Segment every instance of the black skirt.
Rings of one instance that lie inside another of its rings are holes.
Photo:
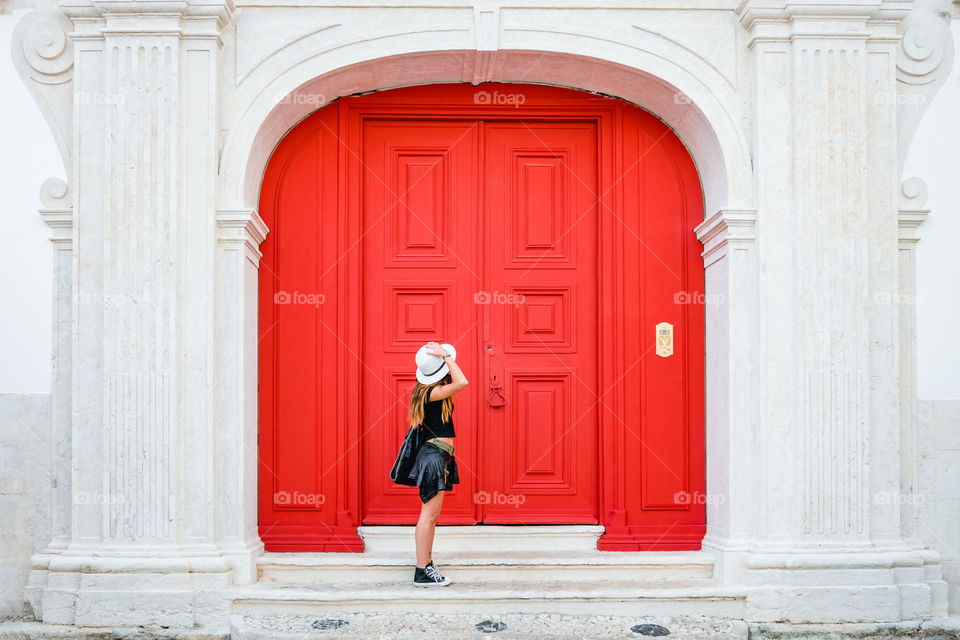
[[[408,477],[415,481],[419,489],[420,499],[424,504],[434,497],[440,491],[452,491],[452,485],[460,483],[455,456],[431,442],[425,442],[419,449],[413,466]]]

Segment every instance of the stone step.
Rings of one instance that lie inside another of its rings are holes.
[[[435,562],[444,574],[459,580],[492,582],[577,580],[583,582],[624,579],[637,583],[667,583],[678,580],[712,582],[714,574],[714,557],[706,551],[659,552],[556,551],[523,552],[513,551],[491,552],[442,552],[435,550],[433,556]],[[411,546],[403,552],[321,553],[266,553],[258,559],[258,574],[260,582],[295,584],[401,582],[412,577],[415,565],[415,554]]]
[[[597,525],[441,525],[436,528],[433,550],[435,554],[458,552],[486,553],[509,550],[520,553],[527,552],[554,552],[559,553],[593,551],[597,550],[597,541],[604,531],[603,526]],[[405,553],[414,549],[414,526],[386,525],[382,526],[360,526],[357,533],[363,538],[365,551],[373,553]]]
[[[353,640],[414,639],[459,640],[489,636],[502,640],[605,640],[633,639],[660,635],[687,640],[748,640],[748,624],[738,620],[711,618],[656,616],[652,617],[600,615],[585,616],[550,614],[511,614],[488,617],[478,614],[380,613],[358,613],[351,611],[332,611],[319,615],[287,614],[261,615],[234,615],[231,620],[231,640],[322,640],[330,638],[349,638]]]
[[[549,582],[518,580],[508,583],[461,580],[444,587],[416,587],[408,580],[400,582],[321,584],[306,585],[261,583],[236,588],[232,595],[232,613],[241,615],[316,614],[332,611],[375,612],[399,612],[483,614],[544,613],[590,615],[639,615],[698,616],[743,619],[745,592],[739,589],[681,581],[645,584],[630,580],[599,580],[588,582],[569,580]]]

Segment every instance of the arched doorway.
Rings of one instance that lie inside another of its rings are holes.
[[[601,549],[697,549],[704,532],[703,306],[703,267],[693,229],[703,218],[701,187],[692,160],[675,133],[650,113],[621,101],[567,89],[524,84],[447,85],[413,87],[342,99],[312,114],[283,137],[267,166],[259,210],[269,229],[260,270],[260,533],[267,550],[361,550],[357,525],[412,523],[420,507],[414,489],[393,485],[386,475],[404,432],[414,350],[428,339],[454,342],[472,385],[456,403],[461,482],[446,500],[441,524],[599,523],[605,526]]]

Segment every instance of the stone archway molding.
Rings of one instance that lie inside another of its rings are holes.
[[[272,78],[237,109],[236,122],[229,127],[221,160],[218,196],[225,209],[256,209],[265,161],[285,133],[309,114],[340,96],[412,85],[452,82],[477,82],[478,75],[485,81],[549,84],[605,94],[633,102],[665,121],[686,145],[697,166],[704,189],[705,209],[710,215],[725,207],[749,208],[751,168],[745,133],[735,124],[742,119],[744,101],[724,76],[700,57],[690,61],[687,69],[663,54],[655,55],[640,44],[614,46],[617,57],[605,60],[583,52],[596,52],[591,39],[558,33],[542,33],[544,47],[555,46],[555,50],[499,50],[484,57],[476,51],[396,52],[365,60],[370,43],[359,43],[347,48],[358,61],[334,68],[339,62],[319,53],[286,69],[279,77]],[[692,52],[671,42],[676,58],[693,58]],[[637,28],[637,33],[662,45],[666,40]],[[469,73],[482,57],[485,72]],[[385,43],[377,42],[376,51],[381,52]],[[690,69],[701,69],[701,75],[695,75]],[[664,48],[650,43],[651,50]]]

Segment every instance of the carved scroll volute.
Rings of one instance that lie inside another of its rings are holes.
[[[12,56],[16,67],[25,84],[33,95],[51,128],[69,175],[72,162],[73,81],[73,44],[68,35],[72,28],[70,21],[58,11],[39,10],[27,14],[19,23],[14,31],[12,41]]]
[[[953,50],[949,24],[949,13],[918,7],[909,14],[901,23],[898,29],[901,39],[897,55],[897,73],[898,81],[911,85],[923,85],[935,82],[938,78],[937,69],[943,67],[944,75],[949,71]]]
[[[923,3],[919,2],[897,27],[901,38],[897,52],[897,82],[896,95],[899,126],[899,155],[901,176],[906,154],[920,120],[946,79],[953,65],[954,51],[953,38],[949,27],[950,17],[950,3],[943,0],[931,0]]]

